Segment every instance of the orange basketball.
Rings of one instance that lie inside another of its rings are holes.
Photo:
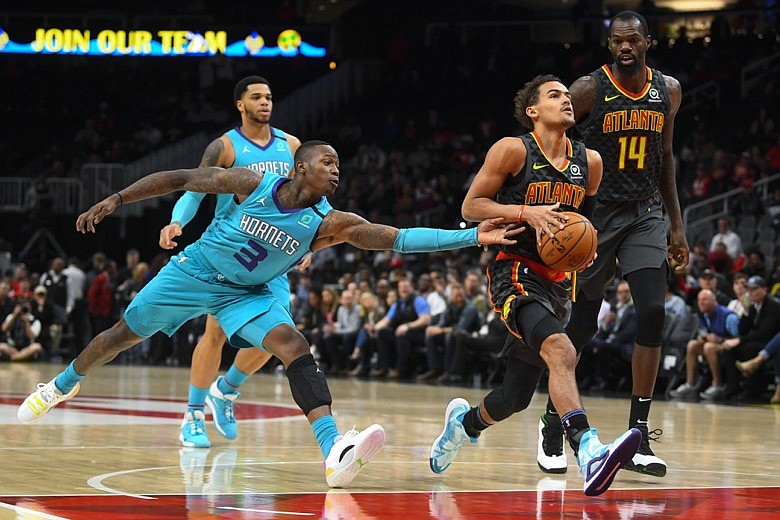
[[[564,224],[564,228],[557,231],[551,240],[549,234],[544,235],[538,248],[539,255],[544,264],[552,269],[565,272],[576,271],[585,267],[592,260],[597,248],[597,233],[591,222],[586,218],[578,213],[572,212],[561,212],[570,219]]]

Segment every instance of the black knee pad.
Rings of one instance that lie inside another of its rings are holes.
[[[625,277],[629,284],[637,316],[637,330],[634,341],[639,345],[651,347],[661,347],[663,340],[663,331],[665,315],[664,305],[667,274],[668,271],[665,264],[663,267],[654,269],[642,269],[629,274]]]
[[[293,397],[296,403],[306,415],[313,410],[324,405],[331,406],[332,400],[324,374],[317,364],[311,354],[306,354],[296,359],[287,367],[286,371]]]
[[[578,354],[582,352],[582,350],[587,343],[591,341],[598,331],[597,319],[601,304],[601,300],[587,300],[583,298],[579,298],[577,302],[573,305],[570,320],[566,328],[566,332],[575,347]]]
[[[484,399],[486,412],[495,421],[502,421],[514,414],[527,408],[530,403],[539,380],[544,370],[524,361],[510,357],[507,361],[506,373],[502,385],[489,393]]]

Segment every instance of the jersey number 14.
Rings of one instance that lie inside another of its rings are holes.
[[[618,165],[618,169],[623,170],[626,168],[626,162],[629,160],[636,160],[636,169],[643,170],[645,167],[646,150],[647,136],[633,136],[629,137],[625,136],[618,139],[620,149]]]

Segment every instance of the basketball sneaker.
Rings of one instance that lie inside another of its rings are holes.
[[[240,396],[240,392],[232,392],[223,394],[219,389],[218,382],[224,376],[220,376],[217,380],[212,383],[209,389],[209,393],[206,397],[205,402],[211,411],[215,427],[220,434],[228,439],[232,440],[237,437],[237,426],[235,418],[233,402]]]
[[[451,401],[446,408],[444,428],[442,432],[434,441],[431,447],[429,461],[430,468],[435,473],[443,473],[454,461],[460,448],[467,440],[471,440],[472,443],[476,443],[478,439],[469,437],[462,424],[462,420],[464,416],[470,409],[469,403],[465,399],[457,398]]]
[[[340,488],[346,486],[356,477],[360,470],[380,452],[385,442],[385,432],[381,425],[375,424],[370,426],[361,432],[353,429],[347,432],[341,437],[337,438],[324,463],[325,467],[326,483],[333,488]]]
[[[666,473],[667,469],[665,461],[655,455],[650,446],[649,442],[650,440],[658,442],[658,437],[664,432],[660,429],[656,429],[649,431],[646,425],[639,424],[635,427],[642,433],[642,440],[636,453],[633,457],[623,468],[627,470],[658,477],[664,477]]]
[[[188,411],[185,414],[181,426],[180,434],[179,438],[181,442],[182,446],[193,448],[210,448],[210,442],[207,436],[205,422],[205,414],[199,410]]]
[[[554,422],[558,425],[549,423],[544,412],[539,421],[538,432],[537,463],[540,469],[546,473],[561,474],[567,472],[567,459],[564,447],[564,434],[563,427],[559,420]]]
[[[619,469],[625,465],[635,454],[642,440],[642,435],[640,431],[633,428],[624,433],[609,445],[602,445],[597,436],[595,428],[591,428],[581,437],[577,458],[584,480],[584,493],[589,496],[600,495],[608,489]]]
[[[59,403],[70,399],[76,395],[80,388],[79,382],[68,394],[64,394],[55,386],[55,379],[47,383],[39,383],[35,392],[28,396],[20,406],[18,410],[17,417],[22,423],[29,424],[36,422],[41,419],[53,408]]]

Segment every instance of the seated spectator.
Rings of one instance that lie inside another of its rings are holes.
[[[14,308],[11,314],[7,316],[2,325],[2,332],[4,336],[0,342],[0,354],[12,361],[21,361],[38,358],[43,352],[43,346],[37,340],[41,327],[40,322],[33,317],[31,306],[28,301],[20,301]]]
[[[718,231],[712,238],[710,246],[710,251],[714,251],[717,244],[722,243],[726,246],[726,250],[729,256],[733,259],[737,259],[742,252],[741,239],[737,233],[730,229],[730,223],[729,219],[725,217],[720,217],[717,222]]]
[[[613,373],[613,364],[619,365],[622,369],[626,369],[630,366],[637,323],[637,318],[628,283],[622,280],[616,287],[616,301],[604,318],[603,322],[594,338],[585,348],[589,350],[595,355],[597,362],[597,372],[596,381],[590,390],[599,391],[619,387],[625,371],[621,371],[618,375]]]
[[[444,384],[460,384],[465,382],[470,373],[469,364],[470,359],[478,359],[488,355],[496,355],[501,352],[507,337],[506,327],[496,313],[490,312],[487,318],[487,323],[476,333],[467,334],[459,332],[455,333],[455,350],[451,357],[452,361],[444,374],[437,380]]]
[[[488,309],[488,304],[486,296],[485,297],[486,290],[483,273],[476,269],[468,270],[463,282],[466,298],[474,305],[481,316],[486,316]]]
[[[734,275],[732,284],[732,288],[735,294],[735,298],[730,301],[727,306],[728,309],[736,314],[740,318],[746,314],[750,303],[746,286],[747,280],[749,277],[743,273],[739,272]]]
[[[713,292],[719,305],[727,306],[730,300],[729,296],[722,291],[721,287],[727,285],[726,279],[717,273],[708,269],[702,273],[699,279],[699,291],[707,289]]]
[[[34,298],[31,304],[31,311],[35,319],[39,321],[41,328],[38,338],[38,342],[42,345],[45,351],[50,352],[59,350],[63,331],[63,325],[66,320],[64,308],[49,301],[48,300],[48,290],[42,285],[38,285],[34,291]]]
[[[664,307],[666,319],[672,319],[677,320],[685,318],[689,315],[690,311],[683,298],[678,295],[674,292],[677,283],[676,279],[672,279],[668,281],[665,297]]]
[[[780,355],[777,354],[780,352],[780,334],[778,332],[754,358],[746,361],[737,361],[736,366],[743,376],[748,378],[754,375],[761,367],[764,363],[770,360],[774,360],[773,364],[775,385],[775,392],[770,401],[771,404],[780,404]]]
[[[7,316],[13,312],[15,306],[15,302],[11,297],[11,286],[4,280],[0,282],[0,324],[4,321]]]
[[[370,366],[371,358],[376,349],[377,334],[375,326],[381,317],[381,310],[378,304],[378,300],[377,296],[370,292],[363,292],[360,296],[359,305],[359,309],[362,325],[357,334],[355,345],[353,352],[350,359],[357,362],[356,367],[348,374],[354,376],[361,376],[368,373]]]
[[[355,300],[353,291],[348,288],[341,292],[340,305],[337,310],[335,322],[325,324],[324,329],[328,334],[325,339],[325,345],[328,355],[330,373],[335,374],[347,372],[347,359],[354,350],[358,331],[361,327],[362,323],[359,306]]]
[[[736,260],[729,255],[724,244],[722,242],[715,245],[715,248],[707,254],[707,261],[709,268],[719,274],[722,282],[726,282],[726,278],[730,277],[733,269],[739,269],[744,261],[741,257]]]
[[[740,271],[749,277],[755,276],[759,276],[763,278],[767,277],[767,271],[764,254],[761,250],[753,248],[749,250],[747,254],[747,262]]]
[[[410,281],[402,278],[398,283],[398,291],[397,300],[392,305],[386,316],[375,325],[378,335],[378,365],[376,370],[371,373],[376,377],[382,377],[386,375],[392,379],[397,379],[411,375],[414,369],[411,365],[414,348],[425,346],[425,329],[430,323],[430,310],[426,299],[416,293]]]
[[[721,375],[720,356],[725,341],[738,335],[739,319],[737,315],[722,305],[718,304],[713,292],[708,289],[702,289],[697,296],[699,323],[699,332],[697,337],[689,341],[686,347],[686,381],[670,394],[673,398],[685,398],[695,396],[699,390],[695,381],[699,355],[704,355],[712,376],[712,384],[704,391],[699,394],[702,399],[711,400],[721,398],[725,390]]]
[[[724,397],[734,396],[740,389],[740,373],[736,366],[736,361],[744,361],[754,358],[764,347],[780,330],[780,302],[768,295],[766,282],[762,277],[754,276],[749,278],[746,284],[751,304],[747,314],[739,320],[739,337],[726,340],[723,344],[725,350],[723,356],[726,379],[726,388],[724,392]],[[750,401],[760,397],[763,391],[761,379],[757,373],[746,379],[743,390],[737,397],[740,401]]]
[[[474,304],[466,299],[463,286],[459,284],[452,284],[450,288],[450,301],[436,324],[427,327],[425,332],[426,338],[426,350],[428,370],[417,377],[417,381],[423,382],[446,377],[445,368],[449,368],[452,363],[452,358],[455,353],[455,343],[457,334],[463,334],[468,335],[479,330],[481,324],[479,315]]]

